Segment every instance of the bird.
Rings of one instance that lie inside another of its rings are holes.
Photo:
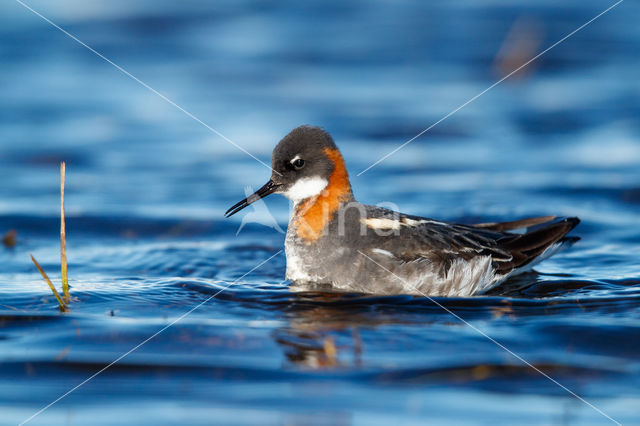
[[[256,201],[274,193],[283,195],[293,202],[293,206],[285,237],[286,272],[285,279],[296,285],[317,284],[327,286],[335,291],[380,295],[412,295],[452,297],[465,297],[483,294],[515,275],[528,271],[536,264],[579,240],[567,234],[581,222],[577,217],[541,216],[506,222],[463,224],[406,214],[377,206],[361,204],[355,199],[344,159],[330,134],[320,127],[304,125],[291,130],[274,148],[271,159],[272,174],[270,180],[254,193],[226,210],[225,216],[230,217]]]

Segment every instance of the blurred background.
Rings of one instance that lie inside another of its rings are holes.
[[[345,156],[357,199],[364,203],[393,202],[403,212],[466,222],[504,220],[550,214],[581,216],[579,246],[541,266],[526,288],[479,301],[451,301],[451,308],[478,319],[491,333],[590,397],[623,423],[638,421],[640,264],[640,3],[626,0],[366,173],[360,172],[609,7],[614,1],[315,1],[311,2],[116,0],[30,0],[27,5],[113,62],[106,62],[15,0],[0,2],[0,233],[7,247],[0,249],[1,356],[0,405],[13,425],[203,299],[281,249],[284,237],[272,228],[249,222],[236,237],[242,214],[225,221],[223,211],[243,197],[246,184],[259,188],[271,171],[204,126],[204,122],[266,163],[276,142],[301,123],[322,126],[331,133]],[[35,419],[33,423],[113,424],[116,408],[138,423],[207,422],[215,414],[221,423],[368,424],[384,421],[470,423],[599,424],[608,419],[527,370],[510,370],[515,361],[426,302],[399,298],[331,300],[289,293],[284,277],[284,255],[278,258],[139,352],[119,367]],[[59,161],[67,161],[66,206],[70,272],[77,301],[69,316],[57,316],[54,301],[27,256],[31,251],[53,277],[58,279]],[[282,196],[265,201],[281,228],[287,224],[289,206]],[[116,68],[114,63],[178,105],[183,111]]]
[[[497,213],[532,214],[530,206],[522,208],[521,191],[515,197],[509,191],[548,189],[562,184],[586,191],[628,188],[637,184],[640,155],[638,111],[640,107],[638,4],[629,1],[622,4],[446,120],[361,177],[356,174],[612,4],[605,2],[439,2],[420,4],[412,2],[230,2],[82,1],[29,2],[36,10],[268,164],[273,146],[292,128],[307,123],[327,128],[345,153],[357,197],[367,202],[391,201],[412,212],[442,216]],[[260,186],[268,176],[267,169],[16,2],[2,2],[0,105],[1,145],[0,212],[40,214],[57,211],[56,169],[60,159],[69,165],[69,213],[215,219],[242,194],[243,185]],[[450,194],[479,189],[500,194],[485,203],[444,209],[428,194],[443,191]],[[589,206],[552,206],[554,213],[577,214]],[[278,220],[286,221],[286,202],[272,199],[270,205],[285,206]]]

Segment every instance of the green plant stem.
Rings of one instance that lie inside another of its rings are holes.
[[[52,283],[48,276],[33,256],[31,253],[30,256],[36,267],[40,273],[49,286],[52,292],[56,298],[59,304],[60,312],[69,312],[67,305],[65,304],[55,288]]]

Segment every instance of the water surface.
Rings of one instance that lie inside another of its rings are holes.
[[[173,322],[170,327],[33,419],[29,424],[392,424],[606,424],[610,420],[535,370],[533,366],[624,425],[638,423],[640,400],[640,166],[639,5],[625,2],[535,62],[527,72],[501,84],[362,176],[360,171],[504,76],[505,39],[530,41],[531,57],[609,6],[607,2],[430,2],[425,5],[393,2],[311,3],[122,1],[58,2],[32,1],[31,6],[267,163],[274,144],[293,127],[305,123],[321,125],[332,133],[346,158],[356,196],[364,203],[392,202],[403,212],[472,223],[554,214],[580,217],[583,222],[573,233],[583,239],[572,248],[483,297],[443,299],[291,291],[284,277],[283,235],[272,227],[248,222],[237,234],[243,215],[224,220],[223,211],[244,196],[245,184],[258,188],[269,177],[269,170],[13,1],[0,4],[0,234],[16,229],[17,246],[0,249],[0,422],[16,425]],[[67,160],[67,227],[69,268],[74,299],[69,313],[63,315],[27,255],[31,252],[59,283],[58,161]],[[281,228],[286,228],[289,205],[275,195],[266,205]],[[497,342],[528,362],[529,366],[498,346]]]

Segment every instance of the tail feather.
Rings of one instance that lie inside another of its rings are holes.
[[[508,261],[494,261],[498,273],[508,273],[516,269],[520,269],[536,261],[538,257],[544,254],[546,258],[560,249],[577,241],[579,237],[566,237],[566,234],[576,227],[581,222],[577,217],[561,218],[545,217],[507,223],[507,227],[525,223],[526,232],[522,234],[506,233],[507,237],[499,247],[512,254],[512,258]],[[493,224],[492,230],[503,224]],[[524,226],[519,226],[511,229],[519,229]]]

